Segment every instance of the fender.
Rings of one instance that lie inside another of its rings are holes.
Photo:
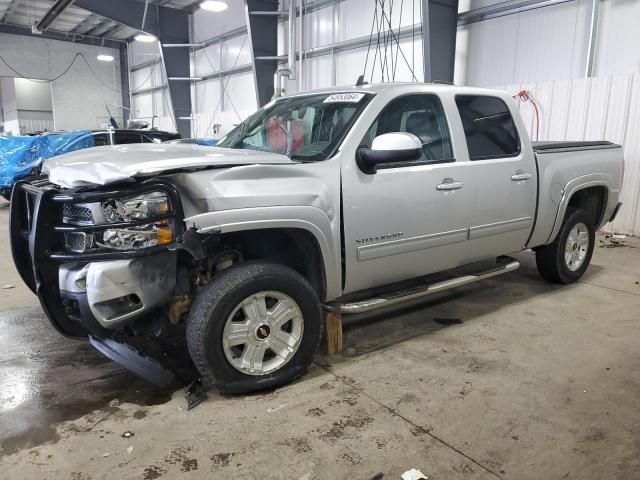
[[[295,228],[307,231],[313,235],[320,247],[324,269],[326,284],[326,300],[333,300],[341,294],[341,257],[339,243],[339,219],[330,219],[324,211],[316,207],[310,206],[271,206],[234,209],[203,213],[185,219],[187,226],[194,226],[199,233],[226,233],[271,228]]]
[[[605,187],[607,194],[606,204],[604,210],[605,214],[603,218],[609,218],[605,215],[611,204],[610,200],[611,194],[617,192],[611,189],[612,180],[609,174],[597,173],[595,174],[590,174],[578,177],[568,182],[562,190],[563,194],[562,198],[559,204],[552,232],[546,242],[546,244],[552,243],[555,239],[559,232],[570,200],[575,193],[586,188],[597,186]],[[599,228],[600,224],[595,227]]]

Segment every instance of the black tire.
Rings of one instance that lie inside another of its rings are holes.
[[[595,233],[594,222],[590,215],[585,211],[574,207],[568,207],[562,226],[554,242],[539,248],[536,251],[536,262],[539,273],[547,280],[554,283],[565,284],[570,284],[580,279],[587,269],[590,263],[595,243]],[[585,257],[581,266],[574,271],[569,268],[565,259],[565,247],[571,230],[579,223],[584,224],[587,228],[589,243]]]
[[[227,269],[220,273],[200,291],[191,308],[187,322],[187,342],[190,355],[206,386],[214,386],[226,393],[242,393],[273,388],[292,382],[306,373],[320,342],[323,326],[321,308],[317,293],[305,278],[295,271],[283,265],[265,262],[247,262]],[[288,362],[277,370],[263,375],[246,374],[235,368],[227,359],[223,347],[223,332],[227,319],[238,305],[249,296],[260,291],[277,291],[289,296],[298,304],[303,316],[303,330],[298,349]]]

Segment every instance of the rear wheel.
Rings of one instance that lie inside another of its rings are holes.
[[[595,230],[592,219],[588,213],[580,209],[569,207],[562,226],[554,242],[536,250],[536,261],[539,272],[546,279],[555,283],[568,284],[577,281],[584,273],[588,267],[592,256],[595,240]]]
[[[319,344],[322,328],[320,303],[314,289],[300,274],[285,266],[264,262],[249,262],[226,269],[204,287],[197,297],[191,309],[187,325],[187,339],[190,354],[205,383],[230,393],[239,393],[271,388],[291,382],[305,373]]]

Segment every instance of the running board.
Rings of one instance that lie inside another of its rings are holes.
[[[506,257],[508,263],[496,268],[472,275],[466,275],[435,283],[428,285],[422,285],[411,289],[394,292],[365,300],[349,303],[330,303],[322,305],[325,311],[340,314],[354,314],[367,312],[417,299],[472,283],[515,271],[520,267],[520,263],[514,259]]]

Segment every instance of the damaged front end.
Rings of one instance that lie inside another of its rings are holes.
[[[154,319],[163,320],[184,313],[191,282],[182,281],[177,267],[180,244],[184,234],[183,210],[178,192],[170,183],[157,180],[92,190],[83,189],[67,190],[57,188],[45,178],[29,182],[18,182],[14,188],[10,214],[11,246],[15,264],[23,280],[38,297],[45,312],[56,329],[66,336],[90,338],[93,345],[106,355],[156,384],[167,384],[171,377],[155,362],[139,355],[127,345],[114,340],[114,333],[128,330],[132,333],[154,324]],[[180,309],[171,305],[179,302]]]

